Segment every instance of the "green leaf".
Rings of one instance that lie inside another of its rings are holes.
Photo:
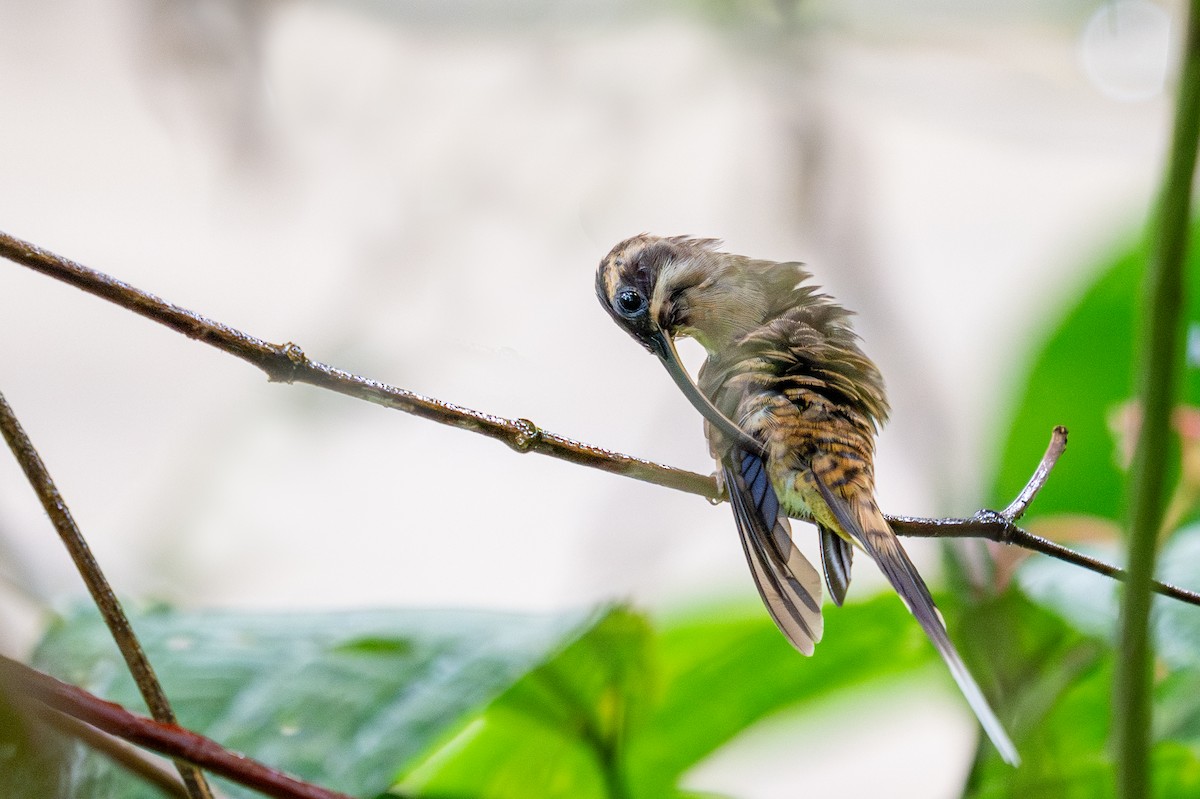
[[[249,613],[230,611],[183,612],[161,609],[133,616],[134,625],[183,725],[215,739],[221,744],[310,781],[354,795],[374,795],[386,790],[403,764],[441,738],[471,712],[484,705],[562,649],[604,623],[615,611],[538,616],[456,611],[364,611],[329,613]],[[145,708],[102,622],[91,609],[73,613],[52,626],[33,658],[39,667],[130,708]],[[159,794],[91,754],[71,774],[63,795],[157,799]],[[228,796],[258,796],[253,792],[224,784]],[[45,797],[45,791],[32,791],[5,796]]]
[[[1001,507],[1017,495],[1040,458],[1054,425],[1064,425],[1070,430],[1070,446],[1032,507],[1035,514],[1086,513],[1116,519],[1121,511],[1123,476],[1115,461],[1113,439],[1108,430],[1107,417],[1113,409],[1130,398],[1134,308],[1143,252],[1128,253],[1116,258],[1049,337],[1036,359],[1018,400],[1016,412],[1006,437],[998,475],[991,494],[993,507]]]
[[[910,674],[937,659],[934,650],[897,597],[887,592],[865,602],[825,608],[825,633],[813,657],[802,657],[783,638],[760,606],[708,611],[675,621],[666,627],[658,645],[663,691],[645,725],[631,737],[628,756],[629,781],[635,795],[649,797],[661,795],[687,770],[758,721],[784,709],[828,699],[869,681]]]
[[[936,654],[899,600],[888,593],[863,603],[827,609],[826,633],[815,657],[805,658],[790,648],[759,605],[709,609],[673,621],[657,633],[640,614],[623,609],[550,618],[473,613],[393,612],[314,614],[183,613],[161,610],[137,616],[134,621],[184,724],[272,765],[349,794],[375,795],[399,778],[394,791],[426,797],[681,797],[677,784],[684,773],[748,727],[777,712],[848,696],[854,687],[924,671],[941,675],[949,692],[953,683],[935,664]],[[36,656],[43,667],[128,706],[141,706],[103,626],[91,611],[70,616],[51,630]],[[96,757],[88,757],[72,775],[66,792],[91,797],[149,797],[155,794]],[[232,796],[250,795],[230,787]]]
[[[647,705],[652,677],[649,655],[651,631],[644,618],[629,612],[614,612],[547,663],[537,668],[404,773],[396,789],[401,795],[418,795],[426,799],[469,796],[478,799],[523,799],[528,796],[590,799],[622,794],[621,748],[632,724]]]
[[[1017,580],[1026,594],[1059,615],[1080,631],[1113,642],[1119,604],[1118,598],[1119,582],[1055,559],[1035,557],[1021,566]],[[1158,656],[1171,668],[1192,667],[1200,663],[1200,607],[1159,596],[1155,598],[1153,622]],[[1184,528],[1166,542],[1160,555],[1159,578],[1182,587],[1196,589],[1200,584],[1200,525],[1192,525]],[[1110,562],[1118,562],[1123,555],[1114,546],[1083,548],[1086,552]]]
[[[1182,799],[1200,796],[1200,758],[1194,748],[1171,742],[1163,742],[1155,746],[1152,753],[1153,785],[1153,794],[1157,797]]]
[[[1200,749],[1200,608],[1161,596],[1155,598],[1152,620],[1161,677],[1154,692],[1154,739],[1165,747],[1169,744],[1185,744]],[[1077,629],[1113,645],[1118,611],[1118,585],[1115,581],[1052,559],[1035,559],[1023,565],[1017,578],[1026,593]],[[1160,558],[1162,578],[1184,587],[1197,587],[1200,570],[1200,525],[1192,525],[1181,530],[1165,544]],[[1196,764],[1174,757],[1165,759],[1156,767],[1164,784],[1190,779]],[[1109,561],[1119,556],[1114,547],[1092,552]],[[1181,771],[1170,775],[1171,762],[1180,766]],[[1106,695],[1101,706],[1107,714],[1109,706]]]
[[[1109,652],[1070,681],[1052,709],[1024,732],[1022,746],[1024,761],[1021,768],[1014,770],[996,762],[986,762],[977,772],[975,789],[967,793],[973,799],[1108,799],[1115,796],[1115,770],[1110,754],[1110,743],[1113,652]],[[1173,741],[1158,740],[1151,754],[1154,795],[1160,799],[1189,799],[1200,794],[1200,759],[1195,748]]]
[[[1111,659],[1102,668],[1092,667],[1085,673],[1075,674],[1051,708],[1034,724],[1028,725],[1022,738],[1023,765],[1015,770],[994,761],[985,762],[975,776],[979,788],[970,795],[975,799],[1097,799],[1113,795],[1114,778],[1105,747],[1109,722],[1109,696],[1111,692]]]
[[[35,796],[54,797],[69,768],[69,748],[61,737],[43,725],[34,723],[11,703],[1,684],[0,687],[0,797]]]
[[[1196,698],[1200,693],[1200,669],[1193,668],[1177,670],[1165,676],[1155,685],[1154,697],[1155,715],[1153,720],[1155,740],[1187,743],[1194,747],[1200,746],[1200,703]]]
[[[1157,653],[1167,664],[1177,667],[1200,667],[1200,607],[1159,596],[1154,601],[1152,620]],[[1195,591],[1200,590],[1200,524],[1194,524],[1183,528],[1167,541],[1160,552],[1158,574],[1161,580]]]
[[[1011,729],[1024,761],[1016,771],[993,757],[981,761],[973,772],[967,795],[973,799],[1059,799],[1101,799],[1114,796],[1115,774],[1109,750],[1112,712],[1112,672],[1116,654],[1102,642],[1079,633],[1052,612],[1040,608],[1015,591],[968,610],[961,618],[965,639],[964,654],[976,635],[992,639],[995,672],[1001,675],[1005,685],[1005,705],[1016,722]],[[1158,687],[1155,713],[1163,724],[1152,757],[1156,797],[1191,797],[1197,768],[1196,749],[1169,738],[1196,722],[1197,686],[1200,676],[1194,668],[1178,672]],[[1168,710],[1192,709],[1173,717]]]
[[[826,634],[813,658],[802,657],[783,638],[760,606],[708,609],[671,623],[656,638],[642,625],[633,622],[580,639],[550,663],[532,673],[409,770],[398,787],[401,793],[427,797],[473,796],[482,799],[515,799],[519,797],[657,797],[678,795],[676,785],[681,775],[745,729],[775,712],[835,696],[854,686],[923,669],[936,655],[897,597],[885,595],[861,604],[827,609]]]

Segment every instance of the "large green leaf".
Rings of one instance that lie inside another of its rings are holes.
[[[1096,514],[1113,520],[1119,516],[1123,478],[1115,463],[1113,441],[1107,427],[1107,413],[1130,397],[1134,304],[1141,260],[1132,254],[1118,259],[1088,292],[1049,339],[1035,362],[1017,405],[1015,417],[1007,435],[992,498],[994,507],[1001,507],[1017,495],[1042,453],[1052,427],[1062,424],[1070,430],[1070,447],[1033,507],[1037,515],[1063,512]]]
[[[770,714],[849,694],[854,686],[920,672],[939,675],[953,692],[929,644],[895,595],[882,595],[866,602],[827,610],[826,636],[812,659],[793,651],[758,605],[706,609],[669,623],[657,633],[641,615],[622,609],[554,617],[524,617],[474,613],[396,612],[304,614],[185,613],[163,610],[137,615],[134,621],[184,724],[248,754],[318,783],[356,795],[373,796],[400,776],[397,791],[429,797],[653,797],[675,795],[682,775],[726,742]],[[49,632],[35,659],[44,668],[126,705],[141,706],[102,624],[90,610],[67,617]],[[153,792],[90,755],[72,772],[66,793],[106,799],[151,797]]]
[[[663,632],[658,649],[663,689],[644,725],[631,734],[628,758],[629,778],[633,796],[658,797],[687,770],[758,721],[785,708],[799,709],[808,703],[833,697],[873,680],[912,674],[936,659],[936,653],[900,600],[890,591],[864,602],[825,608],[825,633],[813,657],[802,657],[782,637],[761,607],[706,612],[672,622]],[[954,690],[947,675],[948,690]]]
[[[603,628],[615,611],[538,616],[446,611],[365,611],[330,613],[181,612],[163,609],[136,615],[132,621],[183,724],[228,746],[300,777],[351,794],[370,796],[387,789],[402,765],[443,736],[470,712],[481,707],[564,648]],[[53,626],[35,653],[36,666],[131,708],[144,707],[101,620],[90,609],[71,614]],[[158,799],[155,791],[118,772],[100,757],[89,756],[72,772],[62,794],[100,799]],[[230,796],[254,796],[253,792],[223,785]],[[44,790],[5,795],[43,797]]]
[[[469,797],[495,799],[524,799],[529,796],[598,799],[620,792],[623,748],[627,732],[647,706],[652,683],[651,630],[643,617],[627,613],[613,614],[550,661],[541,665],[405,772],[396,791],[423,797]]]
[[[781,710],[836,696],[857,685],[923,670],[936,655],[897,597],[885,595],[864,603],[827,609],[826,634],[814,657],[806,659],[791,648],[759,606],[711,608],[669,623],[657,638],[633,623],[611,631],[607,651],[596,650],[597,639],[589,635],[528,677],[411,768],[398,787],[398,792],[425,797],[469,796],[490,799],[526,797],[674,796],[681,774],[756,722]]]

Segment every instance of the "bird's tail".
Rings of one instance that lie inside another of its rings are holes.
[[[1020,759],[1015,747],[949,638],[947,631],[926,585],[872,498],[868,497],[853,503],[852,512],[860,530],[851,532],[875,562],[917,620],[946,663],[952,675],[987,735],[1005,761],[1011,765],[1019,765]]]

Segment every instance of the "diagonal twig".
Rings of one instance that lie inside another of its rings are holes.
[[[306,383],[503,441],[518,452],[535,452],[715,499],[721,498],[713,479],[574,441],[542,430],[526,419],[508,419],[462,407],[358,376],[308,358],[297,344],[273,344],[170,303],[112,277],[0,232],[0,256],[82,289],[243,360],[263,370],[272,382]]]
[[[106,623],[152,715],[159,721],[175,724],[175,714],[119,602],[40,457],[4,396],[0,392],[0,432],[15,456],[68,551]],[[213,794],[202,773],[193,766],[181,762],[176,765],[192,799],[212,799]]]
[[[936,531],[943,525],[949,526],[957,537],[982,538],[1000,543],[1017,545],[1121,581],[1127,580],[1126,570],[1068,548],[1018,527],[1015,522],[1023,515],[1048,478],[1050,473],[1067,444],[1067,429],[1062,426],[1055,426],[1046,451],[1030,479],[1014,501],[1003,511],[981,510],[970,518],[933,520],[901,516],[887,517],[896,534],[918,537],[945,535]],[[1189,604],[1200,605],[1200,593],[1152,580],[1151,589],[1160,594]]]
[[[11,659],[0,656],[0,683],[10,687],[14,694],[31,698],[46,707],[80,720],[102,731],[174,759],[190,763],[276,799],[351,799],[346,795],[305,782],[221,746],[210,739],[176,725],[159,722],[130,712],[121,706],[102,699],[76,686],[63,682]]]
[[[346,372],[307,357],[296,343],[272,344],[178,306],[114,278],[0,231],[0,256],[102,298],[241,359],[263,370],[271,381],[306,383],[503,441],[518,452],[534,452],[703,497],[713,501],[727,499],[713,478],[578,442],[543,430],[527,419],[509,419],[469,409]],[[1066,443],[1066,429],[1056,428],[1051,444],[1029,483],[1003,512],[983,510],[968,518],[933,519],[902,516],[887,516],[896,534],[913,537],[963,537],[982,538],[1039,552],[1118,580],[1125,580],[1125,571],[1029,533],[1015,524],[1044,483]],[[1155,581],[1151,590],[1189,604],[1200,605],[1199,593]]]
[[[1048,478],[1051,471],[1066,448],[1068,432],[1064,426],[1058,425],[1053,429],[1051,440],[1044,455],[1027,484],[1013,501],[1000,515],[1012,523],[1018,521],[1024,514]]]

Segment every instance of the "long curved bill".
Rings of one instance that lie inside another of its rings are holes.
[[[761,443],[747,434],[717,408],[712,403],[701,391],[683,365],[671,337],[659,330],[651,340],[655,352],[674,381],[689,401],[707,420],[744,450],[763,456],[765,452]]]

